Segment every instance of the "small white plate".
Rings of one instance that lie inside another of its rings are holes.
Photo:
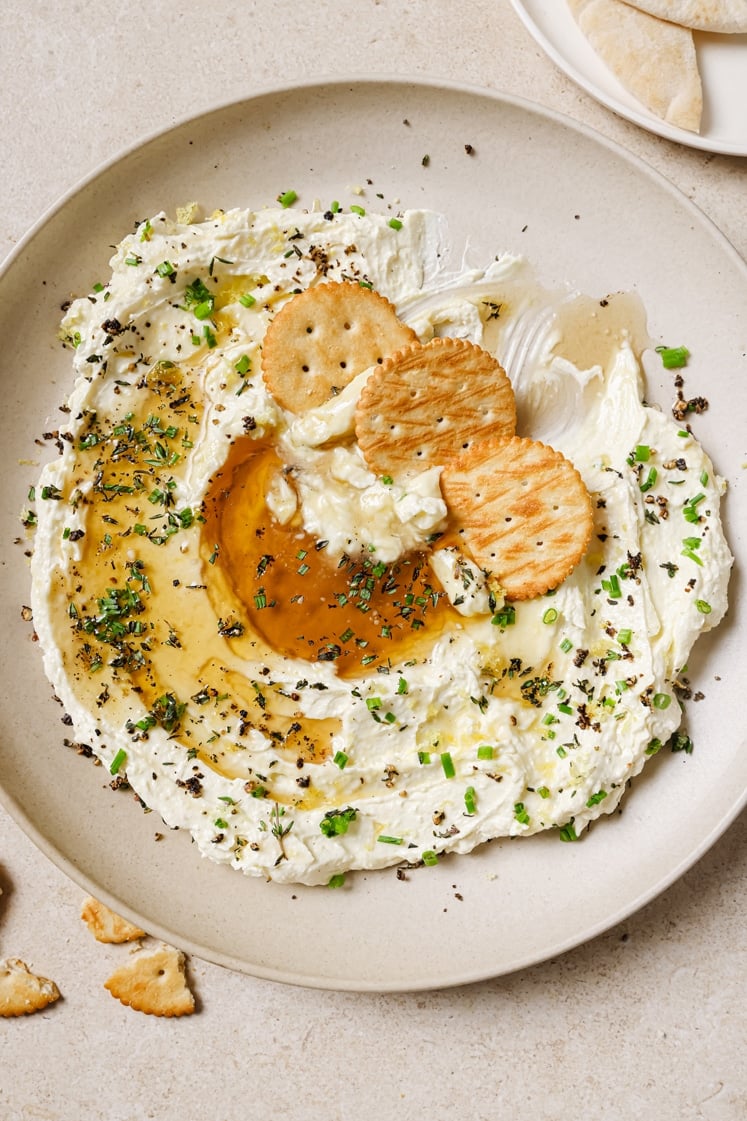
[[[403,207],[427,207],[447,214],[456,250],[467,244],[475,261],[506,251],[525,254],[548,285],[566,282],[592,295],[636,289],[649,312],[649,328],[656,341],[690,348],[687,389],[711,400],[695,429],[731,486],[725,505],[728,540],[737,557],[743,554],[747,520],[743,407],[747,368],[747,268],[727,241],[691,203],[646,165],[593,132],[523,101],[451,85],[375,80],[335,81],[271,91],[193,119],[134,147],[90,177],[43,217],[0,271],[0,387],[4,406],[0,413],[0,617],[4,621],[0,659],[0,797],[43,851],[84,888],[151,933],[205,958],[265,978],[319,987],[379,991],[444,987],[502,974],[549,958],[611,927],[664,889],[706,851],[743,807],[747,790],[743,674],[747,658],[747,600],[734,573],[729,618],[698,645],[688,674],[706,698],[688,710],[688,726],[697,748],[691,756],[660,752],[626,795],[622,812],[600,821],[578,844],[559,844],[557,834],[494,843],[431,868],[350,876],[343,889],[295,888],[247,877],[202,859],[185,832],[168,832],[156,814],[143,814],[131,794],[110,789],[110,774],[62,744],[70,730],[53,698],[20,606],[28,601],[29,573],[19,516],[43,455],[34,438],[66,426],[59,406],[71,387],[70,357],[57,340],[61,304],[106,278],[111,246],[143,218],[197,199],[205,208],[270,205],[280,190],[295,189],[301,206],[335,198],[376,208],[378,195]],[[676,391],[658,360],[646,396],[669,409]]]
[[[579,28],[565,0],[512,0],[513,7],[530,33],[555,64],[593,97],[621,116],[656,134],[684,145],[718,153],[741,156],[747,155],[747,35],[722,35],[694,32],[695,42],[704,95],[703,125],[699,134],[675,127],[655,116],[627,91],[596,54]]]

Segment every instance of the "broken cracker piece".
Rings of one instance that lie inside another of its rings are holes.
[[[382,362],[387,355],[417,338],[415,332],[400,321],[393,304],[378,292],[353,282],[326,282],[307,289],[290,299],[277,314],[268,327],[262,346],[262,374],[269,392],[282,407],[297,414],[325,403],[364,370]]]
[[[146,955],[137,954],[110,976],[104,987],[123,1004],[146,1014],[167,1017],[177,1017],[190,1014],[195,1011],[195,1000],[187,982],[185,969],[186,961],[184,953],[172,947],[164,945],[158,952]]]
[[[390,356],[367,380],[357,405],[355,422],[358,444],[370,470],[377,474],[398,474],[446,464],[477,441],[490,436],[513,436],[516,424],[516,407],[512,385],[501,365],[489,352],[468,340],[453,338],[435,338],[424,344],[414,343]]]
[[[584,555],[591,536],[593,522],[591,499],[579,472],[561,453],[542,443],[518,436],[507,440],[492,439],[475,444],[444,469],[441,479],[442,492],[459,538],[477,564],[492,577],[509,600],[531,599],[557,587],[572,571]]]
[[[49,979],[35,975],[21,959],[9,958],[0,962],[0,1017],[15,1017],[33,1013],[46,1007],[60,998],[60,993],[55,983]]]
[[[118,944],[146,937],[146,932],[122,917],[98,900],[88,897],[84,902],[81,909],[81,918],[85,923],[98,942]]]

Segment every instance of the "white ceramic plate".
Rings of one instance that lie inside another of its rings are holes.
[[[627,91],[595,53],[577,25],[565,0],[512,0],[514,8],[531,34],[556,65],[593,97],[623,117],[658,135],[688,146],[724,154],[747,156],[747,35],[721,35],[694,32],[696,49],[703,87],[704,109],[701,132],[697,134],[672,126],[651,113]]]
[[[300,205],[336,198],[375,205],[377,192],[403,206],[427,206],[449,214],[457,247],[469,241],[475,257],[485,259],[505,249],[527,253],[547,282],[569,281],[592,295],[637,288],[649,310],[654,339],[691,348],[688,389],[709,394],[712,408],[697,420],[697,432],[715,454],[717,468],[733,482],[726,517],[732,547],[739,555],[747,522],[747,490],[739,483],[745,456],[743,412],[734,407],[746,384],[747,268],[731,247],[698,210],[653,171],[594,134],[530,104],[473,90],[396,81],[355,81],[279,90],[219,109],[137,146],[87,180],[39,223],[6,265],[0,281],[2,507],[2,619],[0,790],[11,813],[49,857],[82,886],[152,932],[200,956],[258,976],[318,987],[382,991],[447,986],[505,973],[557,954],[605,930],[660,892],[698,858],[729,824],[745,801],[747,773],[741,676],[747,656],[746,599],[734,577],[734,606],[716,641],[701,644],[690,675],[707,698],[691,708],[692,756],[658,754],[627,796],[622,814],[602,821],[578,845],[559,843],[556,835],[496,844],[398,879],[394,870],[350,877],[342,890],[287,888],[244,876],[201,859],[185,834],[174,831],[155,844],[161,820],[142,813],[130,795],[109,790],[105,771],[64,746],[63,712],[52,697],[20,606],[28,600],[28,574],[19,516],[42,453],[34,438],[66,424],[57,407],[70,387],[69,358],[55,338],[62,302],[106,277],[110,247],[141,218],[197,198],[207,208],[266,204],[288,187],[298,191]],[[648,394],[668,407],[675,394],[659,360]]]

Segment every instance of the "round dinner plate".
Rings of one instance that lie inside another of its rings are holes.
[[[701,131],[696,133],[673,126],[650,112],[643,104],[630,94],[594,51],[578,26],[565,0],[511,0],[514,8],[532,36],[557,66],[594,98],[621,116],[658,135],[688,146],[718,153],[747,156],[747,34],[729,35],[693,32],[703,90],[704,107]]]
[[[110,789],[108,773],[63,743],[69,730],[45,680],[31,625],[20,617],[29,586],[27,539],[19,518],[47,448],[38,437],[66,426],[60,406],[71,386],[70,359],[56,338],[62,303],[107,278],[111,248],[139,220],[197,199],[205,210],[272,204],[280,191],[296,190],[302,207],[334,199],[375,209],[380,196],[402,208],[428,207],[448,215],[457,256],[467,244],[470,261],[488,261],[504,250],[527,255],[547,284],[566,282],[599,298],[615,290],[637,290],[647,308],[653,341],[689,347],[688,394],[707,394],[711,408],[696,420],[696,430],[731,486],[725,505],[728,537],[738,557],[747,523],[743,409],[747,340],[747,269],[732,247],[694,206],[648,167],[590,131],[526,102],[473,89],[396,80],[328,81],[266,92],[180,124],[126,152],[82,183],[37,224],[5,265],[0,280],[2,356],[2,608],[4,623],[0,790],[7,809],[47,855],[75,881],[153,934],[205,958],[263,978],[332,989],[395,991],[449,986],[500,975],[551,957],[604,931],[659,893],[705,852],[744,805],[747,777],[741,674],[747,655],[746,601],[735,570],[730,615],[713,637],[702,640],[688,672],[694,687],[706,695],[685,714],[696,747],[692,755],[659,753],[626,795],[621,813],[601,820],[578,844],[559,844],[557,833],[487,845],[467,857],[444,858],[437,867],[350,875],[342,889],[288,887],[250,878],[202,859],[186,833],[166,830],[155,814],[144,814],[130,794]],[[668,409],[675,397],[672,378],[655,355],[646,395]]]

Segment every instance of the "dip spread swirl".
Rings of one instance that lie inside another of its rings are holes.
[[[31,604],[48,674],[82,741],[170,826],[189,830],[203,856],[285,883],[327,884],[348,870],[434,862],[445,852],[465,853],[489,839],[554,829],[566,841],[618,804],[628,782],[681,724],[677,682],[697,635],[717,624],[726,610],[731,555],[718,518],[724,484],[689,429],[642,402],[641,308],[627,296],[601,301],[540,288],[524,261],[505,254],[483,269],[445,270],[446,228],[440,216],[419,210],[389,216],[286,208],[218,213],[204,222],[154,216],[123,241],[111,261],[111,280],[69,306],[61,331],[75,363],[68,441],[40,475]],[[549,595],[511,605],[492,594],[481,571],[441,536],[447,519],[436,467],[403,482],[370,473],[355,443],[352,418],[365,373],[325,404],[295,417],[273,402],[261,378],[262,340],[271,318],[294,294],[324,279],[354,281],[382,292],[423,342],[439,334],[471,339],[499,357],[513,379],[521,434],[549,443],[574,463],[593,499],[593,541],[574,573]]]

